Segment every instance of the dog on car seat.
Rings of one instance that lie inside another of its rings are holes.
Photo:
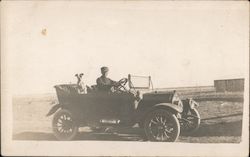
[[[81,94],[86,94],[87,92],[87,88],[84,82],[83,77],[84,74],[82,73],[78,74],[76,74],[74,75],[78,78],[77,79],[78,93]]]

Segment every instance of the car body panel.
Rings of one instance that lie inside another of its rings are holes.
[[[80,122],[87,123],[90,125],[99,125],[101,120],[119,120],[121,124],[126,125],[130,124],[134,116],[135,106],[135,98],[133,94],[128,92],[117,93],[107,92],[92,92],[85,94],[77,94],[71,91],[75,85],[61,85],[63,86],[57,85],[59,86],[55,86],[57,93],[58,99],[62,108],[68,109],[68,110],[72,111],[76,118]]]

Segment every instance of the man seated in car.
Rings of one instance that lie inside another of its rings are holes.
[[[103,75],[96,79],[97,86],[100,91],[107,91],[105,92],[111,91],[111,88],[116,85],[117,85],[117,82],[112,80],[106,76],[108,76],[108,71],[109,71],[108,67],[102,67],[101,70],[101,74]]]

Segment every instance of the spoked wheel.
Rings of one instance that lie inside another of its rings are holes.
[[[173,114],[163,109],[159,109],[154,111],[147,116],[144,125],[145,133],[148,139],[148,140],[152,141],[167,142],[172,142],[176,141],[180,133],[180,125],[178,120],[176,116]]]
[[[192,109],[185,115],[184,114],[181,120],[181,132],[184,133],[191,133],[195,131],[199,128],[201,119],[200,116],[200,115],[196,108]]]
[[[53,132],[54,134],[58,140],[70,140],[74,139],[78,132],[78,127],[73,117],[71,112],[67,110],[63,109],[59,111],[54,115],[54,117],[52,122]]]

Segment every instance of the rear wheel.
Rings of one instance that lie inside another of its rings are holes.
[[[180,125],[178,120],[176,116],[173,114],[163,109],[159,109],[152,112],[147,116],[144,125],[145,133],[148,139],[148,140],[152,141],[167,142],[172,142],[176,141],[180,133]]]
[[[58,140],[70,140],[74,139],[78,132],[78,126],[75,121],[71,112],[67,110],[63,109],[59,111],[54,115],[52,123],[53,131],[53,132],[55,136]]]

